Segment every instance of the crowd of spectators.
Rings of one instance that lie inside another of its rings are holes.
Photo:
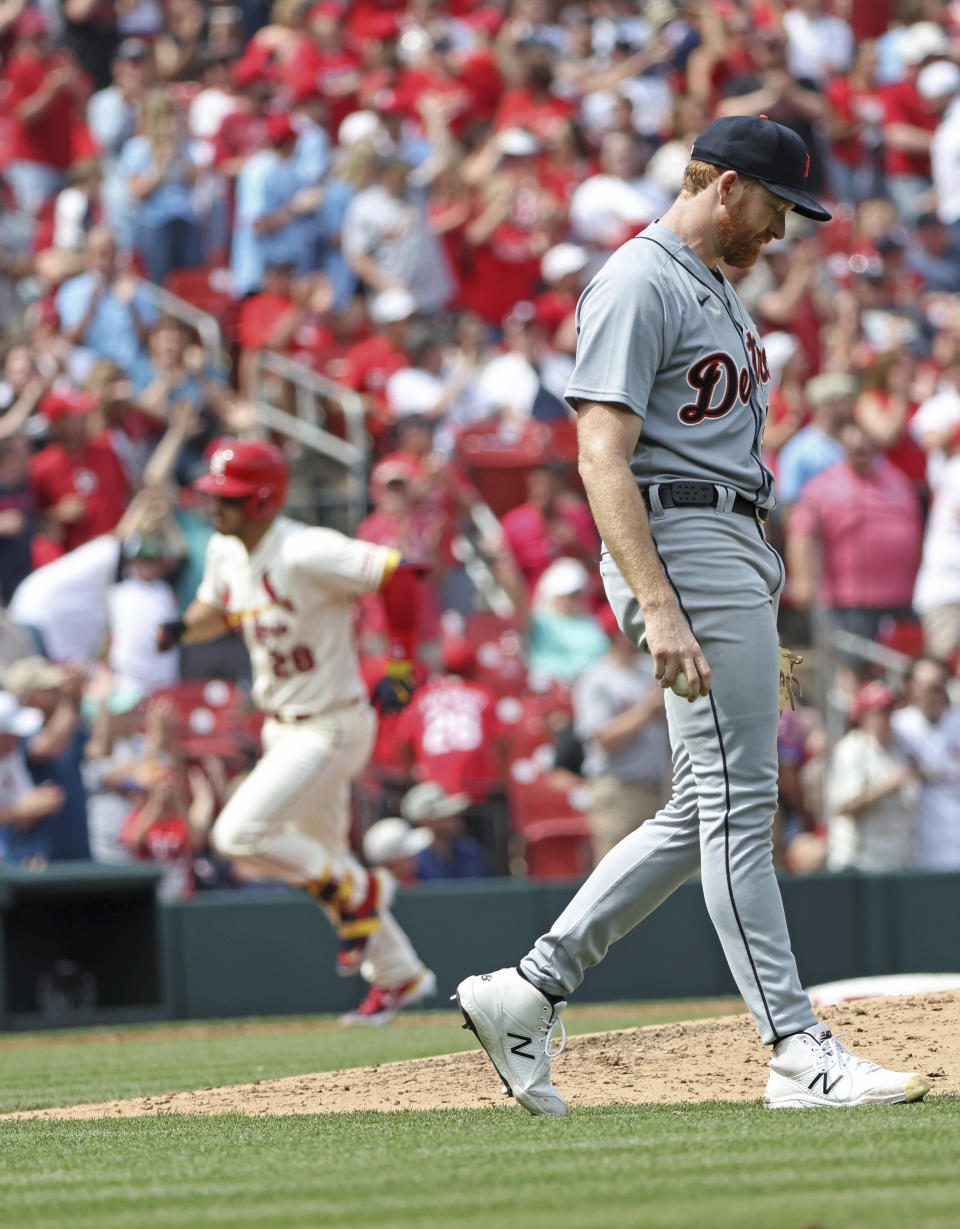
[[[848,640],[825,690],[850,727],[834,747],[811,699],[781,721],[782,857],[789,868],[960,867],[960,709],[950,697],[960,640],[960,9],[942,0],[416,0],[0,0],[0,683],[0,843],[7,863],[38,866],[57,858],[160,861],[171,896],[236,879],[206,851],[209,823],[256,753],[256,721],[242,704],[248,665],[236,636],[160,658],[151,631],[194,596],[211,527],[191,485],[214,438],[267,431],[258,404],[301,414],[290,378],[262,375],[262,355],[278,353],[360,398],[369,458],[369,509],[356,533],[432,562],[420,612],[423,680],[409,711],[382,724],[372,769],[358,791],[358,846],[408,879],[533,869],[576,873],[658,803],[669,782],[661,697],[646,662],[606,619],[595,566],[599,543],[577,479],[564,388],[573,363],[577,296],[609,253],[659,215],[676,193],[694,135],[717,115],[762,113],[799,131],[811,152],[808,185],[834,212],[816,231],[797,217],[749,271],[727,270],[761,331],[772,379],[764,450],[779,479],[779,505],[768,527],[789,565],[781,619],[786,638],[823,652],[835,630],[915,656],[903,697]],[[383,617],[374,598],[359,605],[358,636],[371,679],[383,644]],[[224,345],[211,346],[158,287],[215,316]],[[296,511],[321,519],[332,505],[306,482]],[[345,434],[335,396],[313,407],[331,434]],[[514,613],[500,619],[484,610],[491,587]],[[288,446],[296,480],[302,447]]]

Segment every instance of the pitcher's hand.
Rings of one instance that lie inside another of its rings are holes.
[[[673,688],[679,674],[684,674],[687,683],[686,698],[691,702],[709,693],[712,679],[711,670],[686,618],[676,602],[649,612],[644,612],[647,646],[653,658],[655,676],[664,689]],[[681,694],[681,684],[677,684],[676,691]]]

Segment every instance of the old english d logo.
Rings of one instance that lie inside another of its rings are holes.
[[[522,1047],[531,1045],[532,1037],[507,1032],[507,1036],[518,1043],[515,1045],[511,1046],[511,1053],[528,1058],[532,1060],[537,1056]]]
[[[807,179],[809,171],[810,165],[810,156],[808,152],[805,156],[805,164],[803,173],[803,177],[804,181]]]

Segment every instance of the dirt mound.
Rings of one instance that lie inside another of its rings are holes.
[[[769,1051],[760,1044],[749,1016],[741,1015],[571,1037],[563,1054],[553,1063],[553,1080],[572,1106],[698,1102],[708,1100],[755,1100],[763,1093]],[[499,1080],[483,1052],[478,1051],[199,1091],[182,1092],[0,1116],[4,1118],[89,1118],[237,1112],[253,1115],[476,1107],[511,1104],[499,1092]],[[960,990],[863,1001],[823,1008],[822,1016],[851,1049],[883,1065],[920,1072],[930,1078],[933,1093],[960,1093]]]

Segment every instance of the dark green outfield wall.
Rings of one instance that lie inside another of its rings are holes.
[[[300,894],[271,889],[203,894],[188,903],[157,906],[153,898],[155,874],[142,868],[81,867],[34,875],[11,871],[0,876],[0,1029],[141,1019],[225,1017],[342,1011],[356,1003],[364,987],[333,976],[335,944],[325,917]],[[906,875],[870,878],[839,876],[782,880],[782,889],[801,978],[806,985],[872,973],[960,971],[960,875]],[[568,902],[574,886],[504,880],[425,885],[399,894],[394,910],[421,954],[438,975],[441,1005],[463,975],[514,963]],[[715,996],[736,993],[696,883],[691,881],[615,947],[602,964],[590,972],[577,995],[577,1001]],[[83,973],[95,974],[97,1005],[83,1000]],[[50,973],[66,961],[63,977]]]

